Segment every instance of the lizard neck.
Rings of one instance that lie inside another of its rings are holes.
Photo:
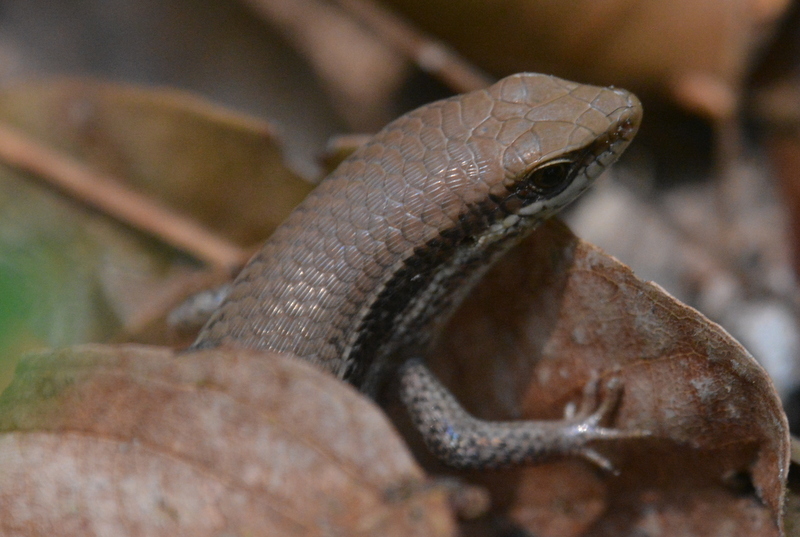
[[[622,151],[636,132],[640,116],[638,101],[628,92],[580,85],[541,75],[514,75],[489,88],[427,105],[394,121],[348,159],[297,208],[237,277],[227,301],[216,311],[194,344],[195,349],[227,344],[290,353],[313,362],[371,392],[387,359],[397,350],[421,352],[473,284],[500,255],[537,224],[579,195]]]

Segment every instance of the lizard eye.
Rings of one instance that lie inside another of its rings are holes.
[[[515,194],[524,199],[548,197],[556,194],[565,188],[569,183],[573,166],[572,160],[563,159],[551,162],[532,171],[529,175],[519,182]]]

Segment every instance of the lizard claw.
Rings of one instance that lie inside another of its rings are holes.
[[[605,384],[605,393],[597,405],[599,378],[594,376],[584,387],[583,396],[579,410],[571,419],[574,423],[575,435],[583,438],[584,444],[577,449],[575,453],[598,467],[615,475],[620,473],[607,458],[585,445],[585,443],[594,440],[625,439],[650,437],[652,433],[646,430],[625,430],[600,426],[609,419],[616,408],[621,398],[623,390],[623,384],[620,378],[615,376],[610,378]]]
[[[614,466],[609,459],[594,450],[590,448],[584,448],[577,453],[579,455],[588,461],[601,469],[610,473],[615,476],[621,475],[619,469]]]

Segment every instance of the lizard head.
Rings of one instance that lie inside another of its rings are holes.
[[[490,106],[485,108],[485,116],[473,129],[467,144],[475,149],[478,161],[483,163],[483,177],[489,189],[489,197],[496,203],[504,222],[516,226],[520,221],[532,226],[550,216],[575,199],[609,166],[620,156],[637,132],[642,116],[641,104],[634,95],[624,90],[583,85],[544,75],[524,73],[505,78],[486,90]],[[477,102],[482,95],[476,94],[472,99]]]

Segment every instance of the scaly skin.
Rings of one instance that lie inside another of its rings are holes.
[[[541,222],[577,197],[627,147],[641,121],[641,107],[635,96],[623,90],[586,86],[543,75],[521,74],[503,79],[489,88],[426,105],[393,121],[337,168],[287,219],[237,277],[229,297],[206,324],[193,348],[235,345],[290,353],[312,362],[374,396],[386,376],[407,359],[421,356],[468,291],[493,262]],[[404,399],[428,443],[445,462],[461,466],[494,466],[539,460],[554,453],[576,453],[603,465],[583,444],[590,439],[615,435],[598,426],[607,409],[541,435],[542,422],[509,425],[466,421],[448,415],[460,407],[421,363],[403,369]],[[443,440],[431,431],[442,424],[468,424],[459,438],[504,438],[502,450],[482,462],[463,444]],[[518,457],[521,452],[544,455]]]

